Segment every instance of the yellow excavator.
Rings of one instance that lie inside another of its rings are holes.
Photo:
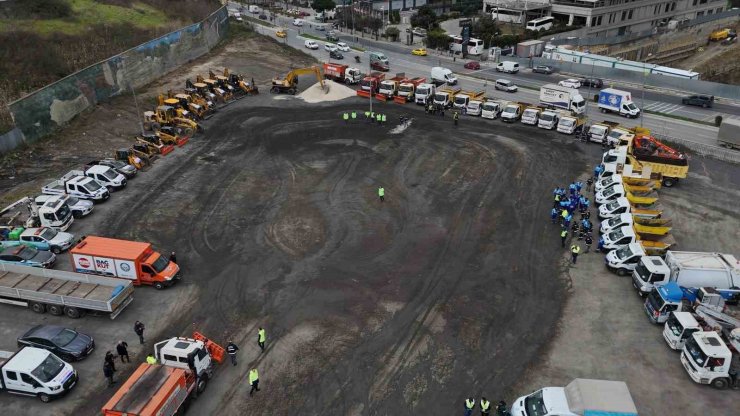
[[[208,78],[208,79],[204,78],[200,75],[197,75],[196,79],[196,83],[202,83],[207,85],[209,91],[216,95],[217,99],[224,103],[233,99],[233,94],[221,88],[216,80]]]
[[[224,68],[223,76],[227,78],[229,83],[230,84],[247,95],[255,95],[259,94],[258,88],[255,84],[253,79],[251,83],[245,81],[242,75],[235,74],[231,74],[228,68]]]
[[[148,111],[144,112],[144,128],[147,130],[158,130],[163,126],[171,126],[183,130],[193,132],[203,129],[197,122],[188,118],[178,116],[174,107],[166,105],[160,105],[153,111]]]
[[[272,79],[272,86],[270,92],[274,94],[277,93],[287,93],[293,95],[297,92],[298,76],[306,74],[315,74],[323,90],[325,86],[321,70],[318,66],[311,66],[313,67],[300,68],[291,70],[284,78],[277,77]]]

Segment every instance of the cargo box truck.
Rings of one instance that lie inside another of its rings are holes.
[[[598,98],[598,107],[603,113],[614,112],[629,118],[638,118],[640,115],[640,109],[633,103],[630,92],[609,88],[600,91]]]
[[[517,398],[512,405],[511,415],[522,416],[578,416],[601,415],[638,416],[637,410],[626,383],[619,381],[614,381],[583,379],[575,379],[564,387],[545,387],[529,395]]]
[[[581,95],[577,89],[560,86],[553,84],[546,84],[540,88],[540,92],[539,99],[542,106],[551,107],[571,111],[575,114],[581,114],[585,113],[586,105],[585,100]]]
[[[77,272],[104,275],[130,280],[136,285],[152,285],[157,289],[163,289],[181,278],[181,273],[178,265],[153,249],[150,243],[139,242],[92,236],[88,236],[70,250],[73,266]]]

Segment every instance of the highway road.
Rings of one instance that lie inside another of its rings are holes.
[[[557,74],[549,75],[532,73],[529,69],[524,69],[518,74],[499,74],[492,68],[486,68],[476,71],[464,69],[462,63],[454,62],[448,57],[436,55],[421,57],[411,55],[405,45],[373,41],[361,38],[356,43],[352,36],[340,32],[340,39],[351,45],[358,45],[385,53],[390,61],[391,75],[401,71],[408,76],[430,76],[430,67],[439,65],[448,67],[458,75],[460,88],[471,90],[486,90],[488,97],[533,103],[538,103],[538,88],[545,83],[567,78]],[[666,117],[655,114],[644,114],[641,119],[627,119],[614,114],[602,114],[592,101],[588,103],[587,112],[590,122],[596,122],[606,120],[621,123],[629,126],[642,125],[656,133],[701,143],[716,145],[717,127]],[[644,107],[648,109],[654,108],[659,111],[696,119],[713,120],[718,113],[724,117],[740,118],[740,107],[724,104],[718,104],[712,109],[684,106],[680,104],[681,97],[660,92],[645,90]],[[323,42],[319,41],[320,50],[305,49],[302,34],[309,34],[323,39],[325,33],[307,25],[299,28],[292,25],[292,18],[278,16],[275,22],[288,31],[288,36],[282,39],[275,37],[276,28],[254,24],[260,33],[270,36],[293,47],[301,49],[322,61],[329,61],[328,52],[323,49]],[[370,71],[368,55],[354,50],[346,53],[345,63],[358,67],[365,72]],[[493,81],[499,78],[510,79],[520,86],[518,93],[504,93],[493,89]],[[632,89],[633,99],[639,107],[643,108],[642,92]],[[598,89],[582,88],[582,93],[586,98],[598,93]],[[361,56],[361,64],[355,64],[354,55]]]

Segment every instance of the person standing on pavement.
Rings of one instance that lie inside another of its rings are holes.
[[[556,224],[558,220],[559,214],[559,212],[557,208],[552,208],[551,211],[551,222],[554,224]]]
[[[585,236],[585,240],[586,248],[585,253],[589,253],[593,240],[590,233],[587,233]]]
[[[140,344],[144,344],[145,341],[144,338],[145,325],[140,321],[138,319],[135,323],[133,328],[135,333],[137,334],[139,338]]]
[[[114,372],[117,371],[115,367],[115,357],[110,350],[106,352],[104,359],[105,363],[108,363],[111,367]]]
[[[499,416],[510,416],[510,414],[508,411],[506,402],[502,400],[497,404],[496,409],[496,415]]]
[[[590,190],[593,183],[593,179],[592,178],[588,178],[586,184],[586,190]]]
[[[378,195],[381,202],[384,202],[384,198],[385,192],[384,188],[382,186],[378,188]]]
[[[151,365],[157,364],[157,360],[152,353],[148,354],[146,358],[146,362]]]
[[[173,263],[177,264],[177,260],[175,251],[172,251],[169,258],[169,261]]]
[[[114,371],[110,364],[106,361],[104,364],[103,369],[104,376],[108,379],[108,385],[109,387],[115,384],[116,383],[113,379]]]
[[[575,244],[574,244],[571,246],[572,262],[575,265],[577,261],[577,258],[581,250],[579,245]]]
[[[251,386],[250,395],[251,396],[252,396],[254,391],[261,391],[258,387],[259,381],[259,376],[257,368],[250,370],[249,375],[249,382]]]
[[[473,398],[469,398],[465,400],[465,416],[472,416],[472,413],[475,405],[475,401]]]
[[[484,397],[482,397],[480,401],[481,412],[481,416],[486,416],[490,415],[490,401],[489,401]]]
[[[231,361],[232,365],[235,366],[237,365],[236,355],[239,348],[230,340],[227,345],[226,349]]]
[[[565,247],[565,244],[567,237],[568,234],[567,227],[563,226],[560,233],[561,243],[561,247]]]
[[[125,358],[125,362],[129,362],[130,364],[130,358],[127,349],[128,345],[125,341],[121,340],[120,340],[116,347],[117,354],[118,354],[120,358],[122,363],[124,362],[124,356]]]
[[[456,126],[458,125],[459,115],[459,114],[456,110],[453,115],[454,125]]]
[[[259,347],[260,347],[262,352],[264,352],[265,348],[266,336],[266,332],[264,328],[260,327],[258,331],[258,339],[257,339]]]

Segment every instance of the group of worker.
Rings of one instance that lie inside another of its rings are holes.
[[[480,407],[481,416],[489,416],[491,409],[491,403],[485,397],[481,397],[479,405]],[[475,407],[476,403],[475,399],[471,397],[465,399],[464,406],[465,416],[472,416],[473,411]],[[495,408],[496,413],[494,414],[497,416],[509,416],[512,414],[507,410],[507,405],[505,401],[500,401]]]
[[[386,124],[387,120],[387,115],[369,111],[364,112],[366,122],[371,123],[376,123],[380,125]],[[357,111],[353,110],[352,111],[343,113],[342,118],[346,124],[350,120],[354,122],[357,120]]]
[[[436,104],[429,102],[425,107],[425,113],[432,115],[436,115],[438,114],[444,117],[445,110],[445,106],[440,104]],[[455,125],[458,125],[459,117],[459,112],[454,110],[453,115],[453,120]],[[464,107],[463,110],[464,112]]]
[[[553,191],[553,206],[550,213],[552,224],[560,224],[560,231],[561,247],[565,247],[569,235],[585,242],[586,249],[585,252],[589,252],[593,243],[592,233],[593,229],[593,225],[590,219],[590,212],[589,210],[590,202],[589,198],[582,194],[584,183],[580,181],[574,181],[566,188],[556,187]],[[578,256],[581,251],[581,246],[574,241],[570,248],[572,264],[576,264]],[[586,181],[586,189],[590,189],[593,183],[592,177]],[[581,216],[580,221],[574,220],[574,216],[577,211]]]
[[[259,386],[259,373],[257,368],[252,368],[249,372],[248,379],[251,389],[248,395],[252,396],[255,391],[260,391]],[[226,351],[230,358],[230,360],[233,366],[237,365],[236,355],[239,348],[231,339],[226,346]],[[264,327],[259,327],[257,333],[257,343],[262,353],[265,351],[266,333]]]

